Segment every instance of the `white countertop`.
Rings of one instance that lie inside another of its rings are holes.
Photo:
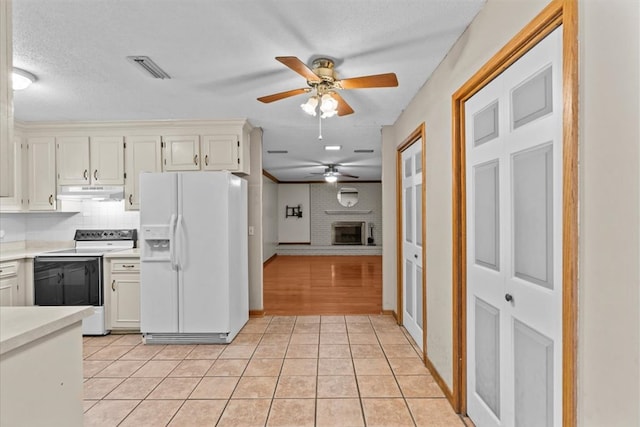
[[[70,248],[74,247],[74,241],[57,241],[49,242],[37,241],[35,242],[29,242],[28,246],[25,242],[10,242],[0,244],[0,262],[13,261],[23,259],[33,258],[45,252]]]
[[[140,249],[138,248],[134,248],[132,249],[128,249],[126,250],[109,252],[104,254],[104,258],[139,258],[140,256]]]
[[[0,355],[30,343],[79,321],[93,314],[94,306],[28,306],[26,307],[0,307]]]

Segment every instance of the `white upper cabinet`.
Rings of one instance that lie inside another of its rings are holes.
[[[89,137],[57,137],[56,142],[57,178],[59,185],[86,185],[90,184],[89,142]]]
[[[56,137],[57,175],[59,185],[124,185],[124,144],[123,137],[74,137]]]
[[[219,170],[238,171],[240,164],[240,144],[238,135],[206,135],[202,137],[202,170]]]
[[[56,180],[55,157],[55,138],[51,137],[36,137],[27,139],[28,187],[28,210],[56,211]]]
[[[186,136],[163,136],[162,138],[164,153],[163,171],[181,171],[200,170],[200,144],[198,135],[188,135]]]
[[[125,138],[125,210],[139,210],[139,177],[140,173],[149,172],[158,172],[162,171],[161,156],[161,138],[158,136],[134,136]]]
[[[7,191],[6,195],[0,196],[0,212],[18,212],[23,210],[23,156],[23,145],[21,136],[14,135],[13,143],[8,145],[6,154],[7,158],[6,166],[2,167],[3,176],[0,179],[4,185]]]
[[[124,184],[124,137],[90,137],[90,150],[91,180],[92,184],[101,185],[120,185]]]

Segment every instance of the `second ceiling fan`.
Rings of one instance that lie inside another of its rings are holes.
[[[311,69],[294,55],[274,58],[302,76],[307,80],[308,87],[291,90],[261,97],[256,99],[264,103],[269,103],[304,93],[315,92],[313,96],[302,106],[303,110],[311,115],[316,115],[316,109],[319,104],[322,118],[330,117],[334,115],[343,116],[355,112],[350,105],[338,94],[338,90],[391,87],[398,87],[398,82],[395,73],[390,73],[357,77],[339,80],[334,69],[334,61],[327,58],[319,58],[314,60]]]

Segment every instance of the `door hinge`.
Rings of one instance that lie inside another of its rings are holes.
[[[238,164],[240,164],[240,158],[238,158],[237,161]]]
[[[237,144],[237,146],[240,147],[240,143],[238,139]]]
[[[127,177],[126,171],[124,174],[124,179],[128,178]]]
[[[123,143],[123,146],[126,150],[126,143],[127,142]]]
[[[165,158],[164,160],[164,165],[168,164],[167,163],[167,161]]]
[[[161,141],[161,148],[165,148],[165,142],[163,141]]]

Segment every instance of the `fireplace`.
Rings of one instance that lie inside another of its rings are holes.
[[[365,245],[366,239],[366,222],[354,222],[340,221],[332,223],[332,245]]]

